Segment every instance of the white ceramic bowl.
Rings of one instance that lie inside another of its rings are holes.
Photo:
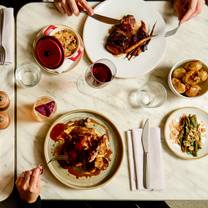
[[[186,60],[182,60],[176,63],[171,69],[168,76],[168,83],[171,90],[175,95],[180,97],[182,98],[191,99],[200,97],[204,95],[208,90],[208,79],[202,84],[199,85],[204,87],[202,87],[202,92],[197,96],[193,97],[189,97],[181,94],[176,90],[172,83],[172,74],[175,69],[179,67],[188,62],[192,61],[196,61],[196,60],[201,62],[202,64],[206,66],[206,70],[208,73],[208,66],[203,60],[199,59],[184,59]]]

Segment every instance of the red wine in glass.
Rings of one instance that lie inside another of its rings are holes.
[[[88,70],[86,72],[85,79],[88,84],[92,87],[96,88],[103,87],[112,80],[115,76],[116,72],[116,68],[114,64],[109,60],[105,59],[101,59],[90,66]]]

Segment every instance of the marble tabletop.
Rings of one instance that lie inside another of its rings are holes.
[[[89,109],[100,112],[109,118],[120,130],[125,145],[125,131],[131,128],[138,127],[141,121],[149,117],[151,121],[151,126],[159,126],[163,129],[165,120],[170,112],[177,108],[187,106],[195,106],[207,110],[208,95],[198,99],[192,100],[186,100],[176,97],[169,89],[167,83],[167,76],[170,69],[175,63],[181,59],[193,57],[203,59],[208,62],[207,57],[208,44],[207,40],[208,34],[208,8],[204,8],[203,12],[199,16],[182,26],[176,35],[167,39],[167,52],[162,62],[150,73],[141,78],[129,79],[116,79],[109,85],[96,93],[90,94],[84,94],[79,92],[76,87],[76,81],[90,63],[85,55],[77,67],[71,71],[57,76],[51,75],[43,72],[42,81],[34,88],[17,88],[17,172],[19,175],[22,171],[34,167],[40,163],[45,164],[43,149],[44,140],[47,132],[52,122],[61,115],[71,110],[78,109]],[[47,168],[41,178],[41,197],[44,199],[94,200],[164,200],[171,199],[175,200],[184,199],[208,199],[208,174],[208,158],[205,157],[199,160],[187,161],[182,160],[176,157],[169,150],[164,142],[164,138],[162,138],[162,143],[165,168],[165,178],[166,186],[164,191],[148,191],[134,192],[130,191],[129,182],[128,164],[127,160],[126,147],[122,164],[117,174],[110,182],[99,188],[92,190],[74,190],[67,187],[57,181]],[[66,24],[73,28],[82,35],[83,25],[86,17],[83,13],[78,17],[63,17],[53,8],[52,4],[40,3],[31,3],[24,6],[19,12],[17,18],[17,67],[27,63],[34,63],[32,52],[32,43],[35,35],[43,26],[51,24]],[[128,95],[131,90],[138,88],[147,80],[156,80],[164,84],[168,92],[168,100],[163,106],[153,109],[134,109],[128,103]],[[58,112],[56,118],[50,121],[41,123],[35,121],[32,116],[32,106],[36,99],[43,95],[49,95],[56,99],[58,106]],[[153,7],[162,13],[169,27],[174,27],[177,22],[177,18],[173,16],[172,11],[167,4],[167,2],[147,2]]]
[[[1,130],[0,131],[0,165],[1,163],[0,172],[0,201],[2,201],[9,197],[13,189],[14,184],[15,168],[15,127],[14,122],[15,116],[14,105],[15,99],[14,78],[14,64],[10,64],[8,65],[1,65],[0,68],[0,91],[4,91],[9,95],[10,101],[10,105],[7,111],[10,117],[11,121],[10,125],[7,129]],[[1,4],[0,7],[1,9]]]

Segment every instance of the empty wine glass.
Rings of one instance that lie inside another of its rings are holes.
[[[164,86],[158,82],[154,81],[149,81],[140,88],[133,91],[129,94],[129,100],[131,105],[135,107],[140,107],[153,108],[161,106],[166,100],[167,98],[167,92]]]
[[[114,79],[115,76],[117,71],[116,67],[110,60],[106,59],[101,59],[92,64],[86,69],[84,79],[82,75],[77,81],[77,88],[82,92],[89,92],[92,88],[96,89],[101,88],[105,86]]]

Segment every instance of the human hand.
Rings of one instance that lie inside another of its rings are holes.
[[[204,0],[174,0],[174,5],[173,5],[178,17],[180,21],[180,23],[183,23],[189,20],[193,17],[197,16],[202,10],[203,6],[205,2]]]
[[[38,166],[38,167],[24,172],[17,178],[16,183],[15,183],[21,199],[25,202],[30,203],[35,203],[40,193],[40,175],[42,174],[43,170],[42,166]]]
[[[71,16],[73,14],[77,16],[78,16],[81,10],[86,11],[90,16],[94,14],[93,10],[86,0],[55,0],[55,5],[58,11],[63,14],[68,14],[66,15]]]

